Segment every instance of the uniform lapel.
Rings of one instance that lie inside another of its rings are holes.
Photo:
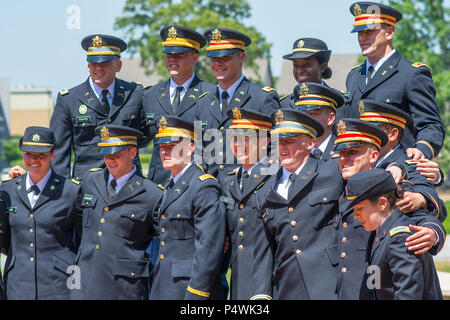
[[[327,161],[332,158],[331,157],[333,153],[334,145],[335,139],[336,141],[336,136],[333,134],[332,133],[329,141],[322,155],[320,160],[325,161]]]
[[[310,156],[309,158],[303,167],[294,181],[294,185],[290,187],[294,188],[292,192],[292,198],[287,200],[291,201],[307,186],[318,173],[317,169],[319,160],[315,158]]]
[[[397,72],[397,67],[398,63],[400,60],[400,55],[396,52],[382,64],[375,74],[371,80],[369,80],[364,93],[367,93],[388,79],[395,73]]]
[[[366,66],[367,60],[366,62],[362,64],[359,68],[356,81],[357,83],[357,85],[361,93],[362,93],[365,91],[366,87]]]
[[[110,202],[110,205],[118,204],[123,203],[127,200],[139,194],[143,191],[145,190],[143,183],[143,178],[140,174],[139,176],[137,169],[136,172],[130,177],[126,183],[113,198]]]
[[[268,183],[271,183],[270,187],[267,192],[266,195],[265,199],[269,202],[274,204],[285,205],[287,204],[287,200],[282,197],[275,189],[282,176],[283,172],[283,168],[281,166],[277,173],[275,178],[269,181],[271,182]]]
[[[181,102],[177,110],[177,115],[180,116],[187,110],[194,106],[197,101],[197,99],[202,93],[199,87],[200,87],[200,79],[195,75],[193,80],[190,85]]]
[[[240,181],[242,173],[243,168],[242,165],[239,169],[239,171],[234,175],[232,180],[231,182],[230,191],[233,197],[239,201],[243,198],[242,193],[240,189]]]
[[[157,94],[156,100],[159,102],[162,107],[167,113],[168,114],[173,114],[172,110],[172,106],[170,100],[170,80],[166,80],[162,85]]]
[[[400,159],[404,157],[405,151],[402,145],[398,145],[400,146],[396,149],[387,157],[380,163],[375,167],[386,167],[386,165],[396,162]]]
[[[111,116],[118,112],[123,105],[127,98],[130,93],[130,90],[126,90],[124,83],[120,79],[116,79],[113,99],[109,114]]]
[[[32,210],[32,208],[28,198],[26,187],[26,175],[24,175],[16,179],[16,184],[17,184],[15,189],[19,197],[26,206],[31,210]]]
[[[107,178],[109,174],[109,173],[107,169],[100,174],[98,174],[98,175],[94,181],[97,189],[101,197],[103,198],[104,202],[109,203],[109,198],[107,192]]]
[[[89,83],[89,79],[85,81],[84,85],[84,89],[83,91],[84,93],[79,96],[80,103],[79,110],[81,110],[80,106],[84,105],[89,108],[100,114],[104,114],[103,109],[99,100],[95,94]],[[79,112],[81,113],[79,114],[85,114],[83,113]]]
[[[47,202],[53,197],[56,192],[59,192],[59,189],[62,187],[61,184],[63,180],[55,174],[52,169],[52,171],[51,175],[47,183],[42,191],[39,196],[33,208],[34,211]]]
[[[219,123],[223,122],[222,121],[222,114],[220,108],[220,104],[219,91],[218,86],[214,95],[211,95],[211,100],[206,102],[209,104],[209,108],[210,112],[217,121]]]
[[[251,193],[258,187],[266,181],[270,176],[265,175],[261,175],[261,168],[264,164],[263,163],[259,163],[252,171],[247,181],[247,184],[243,186],[242,198],[245,198]]]
[[[376,233],[375,238],[372,245],[370,259],[372,260],[374,254],[377,249],[379,248],[380,244],[384,238],[385,237],[387,236],[391,227],[397,218],[399,212],[401,215],[401,211],[395,210],[390,217],[387,218],[382,224],[379,229]]]
[[[192,163],[189,168],[184,172],[171,189],[165,189],[165,196],[161,204],[161,208],[160,212],[162,212],[172,203],[177,199],[186,191],[189,186],[189,182],[191,178],[196,170],[196,166]]]

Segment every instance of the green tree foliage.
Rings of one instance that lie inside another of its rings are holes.
[[[444,4],[445,0],[389,0],[387,3],[403,13],[403,19],[396,26],[396,30],[394,40],[394,46],[404,57],[413,62],[422,62],[428,65],[431,69],[435,86],[437,91],[436,98],[442,118],[448,129],[450,125],[450,44],[450,25],[449,21],[450,13],[450,8]],[[447,138],[440,153],[440,161],[442,169],[446,172],[450,167],[450,142]]]
[[[221,27],[234,29],[246,34],[253,40],[247,51],[246,66],[256,71],[257,67],[255,59],[259,57],[265,57],[270,58],[270,50],[271,44],[267,43],[263,35],[251,26],[245,26],[242,22],[250,16],[250,6],[246,0],[184,0],[180,1],[168,0],[127,0],[123,10],[124,15],[116,20],[115,29],[125,29],[129,50],[132,54],[139,53],[142,60],[142,65],[149,73],[154,67],[159,75],[168,76],[164,63],[164,56],[162,52],[162,41],[160,37],[160,30],[164,27],[170,25],[178,25],[191,28],[202,34],[209,28]],[[207,59],[205,59],[206,53],[205,46],[200,53],[201,57],[196,65],[196,73],[203,79],[215,83],[216,81],[209,68]],[[260,81],[263,79],[251,79],[255,81]]]
[[[18,136],[13,136],[9,139],[2,140],[1,144],[2,148],[1,155],[1,159],[9,164],[9,166],[19,165],[23,166],[23,162],[22,153],[19,148],[19,141],[20,137]]]

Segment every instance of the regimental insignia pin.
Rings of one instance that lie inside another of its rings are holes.
[[[79,106],[79,113],[83,115],[86,114],[87,110],[87,106],[83,104]]]
[[[297,45],[298,48],[303,48],[305,44],[304,40],[300,40]]]
[[[163,116],[163,118],[162,116],[159,122],[159,128],[163,130],[165,130],[167,127],[167,118]]]
[[[220,31],[221,30],[215,29],[212,33],[212,40],[215,41],[220,41],[222,39],[222,35]]]
[[[191,98],[196,99],[196,96],[193,94],[191,94],[187,97]]]
[[[118,92],[117,95],[123,98],[124,98],[124,94],[122,92]]]
[[[236,120],[241,120],[242,118],[242,114],[239,108],[235,108],[232,110],[233,114],[233,118]]]
[[[102,38],[100,36],[96,35],[96,36],[92,38],[92,42],[93,46],[97,48],[101,48],[102,46]]]
[[[100,131],[101,137],[102,140],[106,140],[109,139],[110,135],[108,128],[104,127],[102,127]]]
[[[362,13],[361,6],[360,8],[359,4],[355,4],[354,9],[354,13],[356,17],[359,17]]]
[[[346,125],[344,121],[342,120],[340,120],[337,125],[337,129],[338,135],[341,135],[346,133]]]
[[[177,37],[177,32],[176,28],[172,26],[168,31],[168,37],[172,39],[176,39]]]
[[[301,96],[301,97],[308,96],[309,92],[309,88],[307,84],[306,83],[302,83],[300,90]]]
[[[277,125],[282,123],[284,120],[284,115],[283,111],[279,110],[278,110],[275,115],[276,123]]]
[[[53,186],[52,184],[50,187],[50,190],[54,190],[55,188],[54,184]]]
[[[359,106],[359,110],[360,114],[363,114],[364,112],[364,105],[363,101],[360,101]]]
[[[39,142],[40,140],[40,135],[36,133],[36,135],[35,133],[32,137],[32,141],[35,142]]]

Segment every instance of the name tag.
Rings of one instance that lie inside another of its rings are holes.
[[[235,202],[234,200],[228,197],[222,196],[218,199],[221,201],[228,204],[234,204]]]
[[[77,123],[80,123],[91,122],[91,116],[77,116],[76,119]]]
[[[155,113],[147,113],[146,116],[147,119],[150,120],[154,120],[155,116]]]
[[[87,205],[91,203],[94,198],[93,196],[89,194],[85,194],[83,197],[83,203]]]
[[[14,214],[17,212],[17,207],[7,207],[5,213]]]

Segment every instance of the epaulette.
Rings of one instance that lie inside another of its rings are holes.
[[[197,167],[204,173],[205,172],[203,167],[199,164],[196,164]]]
[[[64,90],[59,91],[60,95],[63,96],[68,94],[69,92],[69,90],[68,89],[64,89]]]
[[[164,186],[163,186],[160,184],[158,184],[157,187],[163,190],[165,190]]]
[[[267,87],[263,87],[262,90],[266,92],[276,91],[274,90],[276,89],[269,87],[271,86],[265,86]]]
[[[417,63],[413,63],[412,66],[416,68],[423,67],[427,67],[428,69],[432,69],[427,65],[426,64],[419,62],[415,62]]]
[[[362,65],[360,64],[358,65],[357,65],[351,68],[350,70],[354,70],[354,69],[359,67]]]
[[[144,87],[144,90],[149,89],[153,86],[151,85]]]
[[[203,175],[202,175],[198,177],[200,181],[203,181],[207,179],[211,179],[209,178],[216,180],[214,181],[218,181],[213,175],[209,174],[205,174]]]
[[[337,152],[333,152],[331,155],[332,160],[333,159],[341,157],[339,156],[341,155]]]
[[[133,84],[139,85],[143,86],[141,82],[136,81],[132,81]]]
[[[287,94],[285,95],[284,95],[278,99],[280,100],[278,101],[281,101],[290,95]]]
[[[203,93],[199,96],[198,97],[197,99],[203,98],[202,97],[207,95],[209,92],[205,92]]]
[[[399,226],[394,228],[389,231],[390,236],[393,237],[395,234],[404,232],[407,233],[411,233],[411,232],[408,226]]]
[[[9,177],[1,180],[3,181],[1,182],[6,182],[12,180],[12,179],[13,178]]]
[[[73,178],[72,177],[71,181],[76,184],[79,185],[80,183],[81,182],[77,180]]]
[[[92,168],[88,171],[93,172],[104,170],[103,168]]]

